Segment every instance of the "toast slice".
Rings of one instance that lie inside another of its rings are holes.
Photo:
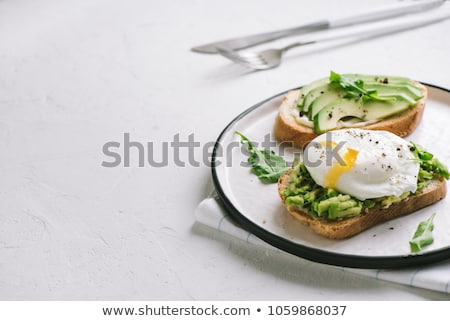
[[[386,208],[381,207],[381,205],[377,205],[366,212],[357,216],[336,221],[320,219],[316,219],[294,206],[287,206],[287,210],[295,219],[308,226],[317,233],[325,237],[332,239],[343,239],[357,234],[379,223],[394,219],[394,218],[409,214],[415,211],[432,204],[444,198],[446,194],[446,180],[433,179],[420,192],[409,196],[405,199]],[[278,191],[284,205],[285,199],[281,192],[286,189],[289,183],[290,174],[291,170],[289,170],[281,176],[278,183]]]
[[[274,127],[274,134],[277,139],[284,142],[292,142],[295,147],[303,148],[313,139],[318,136],[313,129],[302,125],[295,119],[300,117],[296,104],[299,93],[299,89],[288,92],[284,97],[280,106]],[[424,96],[415,105],[400,113],[391,116],[379,122],[360,127],[363,129],[374,130],[384,130],[389,131],[401,137],[409,136],[421,121],[427,97],[427,87],[417,82],[413,83],[419,87]]]

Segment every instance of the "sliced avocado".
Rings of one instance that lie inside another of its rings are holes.
[[[341,87],[337,84],[332,84],[328,83],[321,86],[316,87],[309,91],[309,92],[304,98],[303,105],[301,110],[306,113],[309,113],[310,107],[312,102],[324,95],[326,95],[331,92],[337,91],[341,91]]]
[[[298,98],[297,103],[298,109],[299,107],[301,111],[302,109],[304,100],[307,94],[313,89],[320,86],[325,85],[329,83],[329,78],[323,78],[312,82],[304,86],[300,89]]]
[[[360,99],[346,99],[344,98],[331,103],[324,107],[315,115],[314,119],[315,133],[322,133],[337,128],[338,121],[345,117],[355,117],[364,121],[382,119],[406,109],[410,106],[410,102],[400,96],[396,99],[391,101],[370,101],[364,102]]]
[[[386,94],[381,94],[378,96],[391,99],[391,98],[396,100],[403,101],[407,101],[409,104],[409,106],[416,104],[416,100],[410,96],[406,93],[391,93],[387,92]]]
[[[417,100],[423,97],[422,91],[416,87],[410,84],[391,84],[369,83],[364,84],[365,89],[370,90],[377,90],[378,95],[389,96],[394,96],[400,94],[404,94],[410,97],[414,100]]]
[[[322,78],[314,81],[300,88],[299,96],[297,101],[297,105],[299,109],[303,111],[307,111],[307,109],[304,110],[304,101],[307,96],[310,92],[318,87],[324,86],[329,84],[329,77],[325,77],[327,78]],[[377,76],[365,76],[354,74],[348,74],[348,76],[360,77],[367,77],[371,79]]]
[[[408,93],[415,99],[422,98],[422,94],[419,88],[415,87],[412,83],[410,79],[402,77],[369,75],[349,74],[345,74],[344,76],[351,78],[363,80],[366,88],[369,90],[374,89],[379,91],[379,95],[382,92],[390,92],[389,88],[393,91],[398,91]],[[300,90],[297,102],[297,107],[305,113],[309,112],[309,108],[313,101],[327,91],[327,86],[329,86],[329,78],[322,78],[302,87]]]
[[[301,110],[305,112],[308,112],[311,102],[325,93],[329,91],[330,84],[328,83],[321,86],[314,88],[307,93],[304,98],[303,103]]]
[[[341,89],[336,90],[330,91],[322,95],[314,100],[309,107],[308,114],[309,118],[313,120],[315,116],[322,108],[335,101],[342,99],[345,95],[345,90]]]
[[[410,85],[391,85],[368,83],[366,86],[368,90],[376,89],[380,97],[390,97],[395,98],[400,100],[404,100],[408,101],[411,105],[415,104],[416,100],[423,97],[422,93],[417,88]],[[344,89],[340,89],[337,84],[333,89],[326,92],[322,91],[323,87],[319,87],[315,90],[310,93],[312,93],[317,90],[322,90],[318,93],[323,93],[312,101],[308,108],[308,115],[310,119],[314,119],[315,115],[324,107],[330,103],[334,101],[338,100],[344,97],[346,93]],[[328,86],[329,88],[336,84],[332,84]],[[306,105],[306,99],[305,102]]]
[[[412,105],[414,101],[423,97],[421,90],[415,86],[409,78],[402,77],[375,75],[345,74],[346,77],[363,80],[366,90],[377,90],[378,96],[389,97],[396,97],[401,100],[406,100]],[[329,84],[329,78],[323,78],[312,82],[300,89],[299,95],[297,101],[297,106],[300,111],[307,115],[312,121],[322,108],[331,103],[334,99],[338,100],[345,95],[345,90],[339,88],[339,84]]]
[[[372,75],[350,74],[345,74],[342,76],[363,80],[365,84],[366,83],[370,83],[391,84],[411,84],[411,80],[407,78],[403,77],[394,76],[380,75]]]

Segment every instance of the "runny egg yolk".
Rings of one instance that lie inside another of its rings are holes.
[[[343,156],[344,164],[338,163],[334,164],[325,176],[324,181],[325,187],[330,188],[335,188],[340,177],[343,174],[350,171],[354,165],[358,155],[358,151],[350,148],[349,147]]]

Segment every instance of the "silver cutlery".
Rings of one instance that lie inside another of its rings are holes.
[[[217,50],[219,54],[236,63],[255,70],[263,70],[278,67],[281,63],[283,54],[287,51],[293,48],[310,44],[341,39],[361,36],[359,40],[369,39],[395,33],[420,27],[441,21],[450,18],[450,12],[446,12],[438,16],[427,17],[426,19],[419,17],[391,25],[364,30],[354,30],[337,35],[327,33],[313,37],[309,40],[299,41],[278,49],[269,49],[258,52],[243,51],[239,52],[225,47],[218,47]]]
[[[381,7],[377,9],[343,18],[327,20],[321,20],[292,28],[259,34],[235,38],[211,43],[204,45],[193,47],[191,50],[196,52],[213,54],[218,52],[218,48],[234,50],[242,49],[257,45],[285,37],[313,32],[323,30],[334,29],[364,23],[387,19],[408,14],[424,12],[441,6],[446,0],[426,0],[422,1],[418,1],[402,2]]]

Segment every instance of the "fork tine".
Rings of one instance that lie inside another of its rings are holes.
[[[217,47],[218,53],[227,58],[233,62],[237,63],[246,67],[257,70],[262,70],[266,69],[271,68],[263,58],[258,54],[250,52],[236,52],[236,51],[221,47]]]
[[[224,57],[235,63],[242,64],[247,64],[247,61],[244,60],[239,58],[240,57],[236,57],[231,55],[227,55],[226,53],[221,53],[218,49],[218,53],[220,54]]]
[[[250,64],[240,59],[237,59],[233,57],[225,56],[227,55],[221,55],[227,59],[231,60],[230,61],[239,65],[247,67],[252,68]],[[220,53],[219,50],[218,52]]]
[[[248,53],[242,52],[244,53],[239,53],[235,51],[227,49],[221,48],[217,48],[218,52],[222,55],[234,61],[250,62],[253,60],[257,60],[259,59],[258,55],[255,54],[250,52]]]
[[[258,55],[251,55],[247,56],[241,56],[240,58],[249,62],[257,62],[262,61],[262,58]]]
[[[219,47],[217,47],[217,50],[219,54],[225,57],[234,61],[234,60],[238,58],[233,52],[225,48]]]
[[[218,53],[232,61],[240,64],[247,65],[251,63],[252,62],[249,62],[247,58],[242,56],[231,50],[224,48],[220,48],[219,46],[217,49]]]
[[[240,53],[238,53],[232,50],[225,48],[218,47],[217,49],[220,54],[231,59],[235,59],[239,60],[246,61],[246,57],[245,57]]]

